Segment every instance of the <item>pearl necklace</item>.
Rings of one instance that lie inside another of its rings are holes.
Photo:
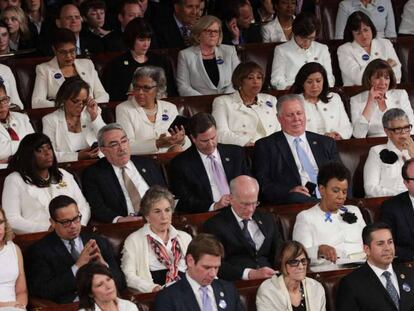
[[[157,112],[158,108],[157,104],[155,104],[154,108],[150,109],[143,108],[144,111],[147,116],[155,116]]]

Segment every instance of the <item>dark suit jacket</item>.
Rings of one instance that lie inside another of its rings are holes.
[[[200,156],[195,146],[193,146],[174,158],[171,162],[171,188],[174,194],[179,200],[177,206],[177,210],[188,213],[196,213],[207,212],[213,201],[213,196],[208,176]],[[224,169],[228,182],[240,175],[244,175],[249,174],[245,158],[245,153],[243,148],[235,145],[218,144],[217,148],[221,158]]]
[[[391,298],[379,279],[366,262],[364,265],[343,278],[340,282],[336,299],[336,311],[398,311]],[[404,311],[413,310],[414,306],[414,271],[406,267],[393,265],[393,267],[398,279],[400,296],[400,311]]]
[[[77,295],[76,290],[76,281],[71,269],[75,262],[62,241],[54,231],[30,247],[25,262],[27,266],[27,277],[30,295],[46,299],[52,300],[57,303],[69,303],[73,301]],[[83,232],[80,235],[84,245],[91,239],[95,239],[101,252],[103,258],[108,264],[119,291],[125,288],[125,282],[124,277],[115,259],[109,242],[104,238],[94,234]]]
[[[396,248],[397,261],[409,261],[414,259],[414,228],[413,224],[414,218],[414,213],[412,204],[407,191],[396,196],[386,201],[384,201],[381,207],[381,221],[382,221],[390,225],[392,229],[394,241]]]
[[[180,30],[178,27],[173,15],[169,15],[164,18],[161,23],[158,18],[154,20],[152,25],[156,35],[153,37],[156,37],[160,48],[179,48],[181,49],[186,47],[185,43]]]
[[[82,177],[82,188],[85,196],[91,207],[92,218],[98,221],[111,223],[116,216],[128,216],[127,205],[123,192],[112,166],[106,158],[102,158],[96,163],[85,170]],[[157,185],[166,186],[160,167],[151,159],[147,157],[143,157],[131,156],[131,160],[141,175],[149,186]]]
[[[185,277],[174,284],[164,289],[158,293],[155,299],[155,311],[201,311],[193,291],[186,277]],[[235,311],[239,311],[243,310],[237,290],[232,283],[217,279],[215,279],[211,285],[213,288],[218,310]],[[226,308],[223,308],[224,304]]]
[[[261,33],[260,25],[256,24],[252,24],[248,29],[241,29],[242,42],[239,42],[239,44],[255,43],[259,43],[263,41]],[[232,38],[231,34],[226,25],[224,21],[223,24],[223,39],[222,43],[224,44],[233,45]]]
[[[282,242],[278,228],[271,214],[256,210],[252,217],[259,227],[265,239],[260,249],[256,251],[248,245],[247,241],[243,236],[242,231],[230,207],[228,207],[206,221],[204,225],[203,231],[213,234],[218,238],[223,245],[225,250],[225,256],[219,271],[219,277],[229,281],[233,281],[241,279],[245,268],[249,268],[256,269],[265,266],[275,268],[275,258],[278,252]]]
[[[286,203],[286,199],[289,191],[296,186],[301,185],[301,179],[292,153],[285,136],[282,131],[280,131],[259,140],[255,144],[254,152],[253,171],[255,176],[259,183],[261,191],[261,200],[272,203],[279,204]],[[316,162],[319,168],[324,164],[330,161],[340,161],[337,150],[335,141],[331,138],[310,132],[306,132],[306,136],[313,154]]]

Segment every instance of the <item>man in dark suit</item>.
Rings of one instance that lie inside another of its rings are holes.
[[[414,259],[414,228],[413,224],[414,218],[413,202],[414,194],[414,157],[405,162],[402,168],[402,176],[405,185],[408,190],[383,202],[381,209],[381,220],[390,226],[394,235],[394,241],[396,249],[397,261],[409,261]]]
[[[403,266],[397,266],[392,264],[395,255],[395,251],[392,234],[390,227],[384,223],[376,223],[365,226],[362,234],[364,249],[367,255],[367,262],[359,268],[341,279],[337,293],[336,302],[336,311],[399,311],[413,310],[414,306],[414,270]]]
[[[81,232],[81,216],[76,203],[72,198],[62,195],[51,200],[49,207],[51,226],[54,230],[42,239],[31,246],[26,257],[27,271],[27,276],[30,295],[51,300],[57,303],[68,303],[72,302],[77,298],[76,285],[76,273],[79,268],[88,263],[93,261],[98,262],[109,267],[119,290],[121,290],[125,287],[125,283],[123,275],[118,266],[113,255],[111,247],[107,240],[92,233]]]
[[[121,222],[138,220],[139,208],[139,201],[135,202],[133,195],[127,186],[130,182],[123,176],[126,172],[141,199],[150,186],[155,185],[165,186],[165,182],[160,167],[151,159],[147,157],[143,157],[131,156],[128,138],[120,124],[113,123],[105,126],[98,131],[98,144],[105,157],[86,169],[82,177],[82,186],[84,194],[91,207],[92,218],[101,222]]]
[[[303,99],[299,96],[294,94],[288,94],[278,99],[277,108],[278,119],[282,130],[259,140],[255,143],[253,168],[254,174],[258,181],[261,189],[261,200],[276,204],[309,202],[316,201],[317,191],[315,191],[319,167],[330,161],[340,161],[335,142],[332,138],[309,132],[305,132],[306,122]]]
[[[210,310],[219,310],[236,311],[243,310],[238,293],[233,284],[216,278],[218,269],[224,254],[223,246],[212,235],[206,234],[198,234],[191,242],[188,247],[186,256],[187,268],[186,276],[172,285],[164,289],[158,293],[155,299],[155,311],[179,311]],[[215,304],[216,308],[212,309]]]
[[[217,137],[216,124],[214,119],[210,114],[204,113],[198,113],[190,119],[189,125],[189,129],[193,145],[188,149],[174,158],[171,162],[171,187],[172,191],[179,200],[177,206],[177,210],[188,213],[198,213],[217,210],[229,205],[230,202],[229,187],[228,183],[235,177],[248,174],[248,169],[246,163],[244,149],[238,146],[233,145],[217,144]]]
[[[219,276],[228,281],[269,278],[275,274],[275,260],[282,242],[278,228],[272,215],[261,211],[257,210],[259,189],[258,183],[254,178],[247,176],[239,176],[230,182],[231,198],[231,207],[227,207],[218,214],[207,220],[204,225],[204,231],[215,235],[223,245],[225,250],[225,255],[219,272]]]

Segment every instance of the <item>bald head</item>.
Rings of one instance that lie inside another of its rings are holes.
[[[252,216],[258,204],[259,186],[257,180],[249,176],[245,175],[241,175],[233,179],[230,183],[231,201],[231,205],[235,213],[240,217],[244,219],[251,219]]]
[[[75,5],[71,4],[67,4],[63,6],[62,6],[59,13],[59,17],[56,21],[56,26],[59,28],[65,28],[71,30],[75,35],[79,35],[81,29],[82,24],[81,26],[82,21],[81,16],[79,10]]]

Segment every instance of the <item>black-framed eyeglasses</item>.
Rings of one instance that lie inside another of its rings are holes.
[[[410,124],[408,125],[403,127],[391,128],[387,128],[387,130],[391,131],[396,134],[400,134],[407,133],[411,132],[411,130],[413,126],[414,125]]]
[[[109,145],[103,146],[105,147],[113,149],[118,149],[120,147],[124,147],[128,144],[129,140],[128,138],[124,138],[119,141],[113,141],[108,144]]]
[[[69,227],[72,223],[77,224],[81,221],[83,215],[79,214],[77,216],[71,219],[63,220],[54,220],[55,222],[60,224],[61,225],[66,228]]]
[[[149,85],[140,86],[137,85],[133,87],[134,91],[138,92],[143,91],[145,93],[151,92],[150,91],[154,88],[158,86],[156,85],[149,86]]]
[[[310,259],[308,258],[303,258],[301,259],[296,259],[288,260],[287,263],[289,266],[294,267],[298,267],[300,262],[303,266],[307,266],[310,262]]]
[[[9,96],[5,96],[5,97],[0,98],[0,105],[2,106],[6,106],[10,104],[10,98]]]

